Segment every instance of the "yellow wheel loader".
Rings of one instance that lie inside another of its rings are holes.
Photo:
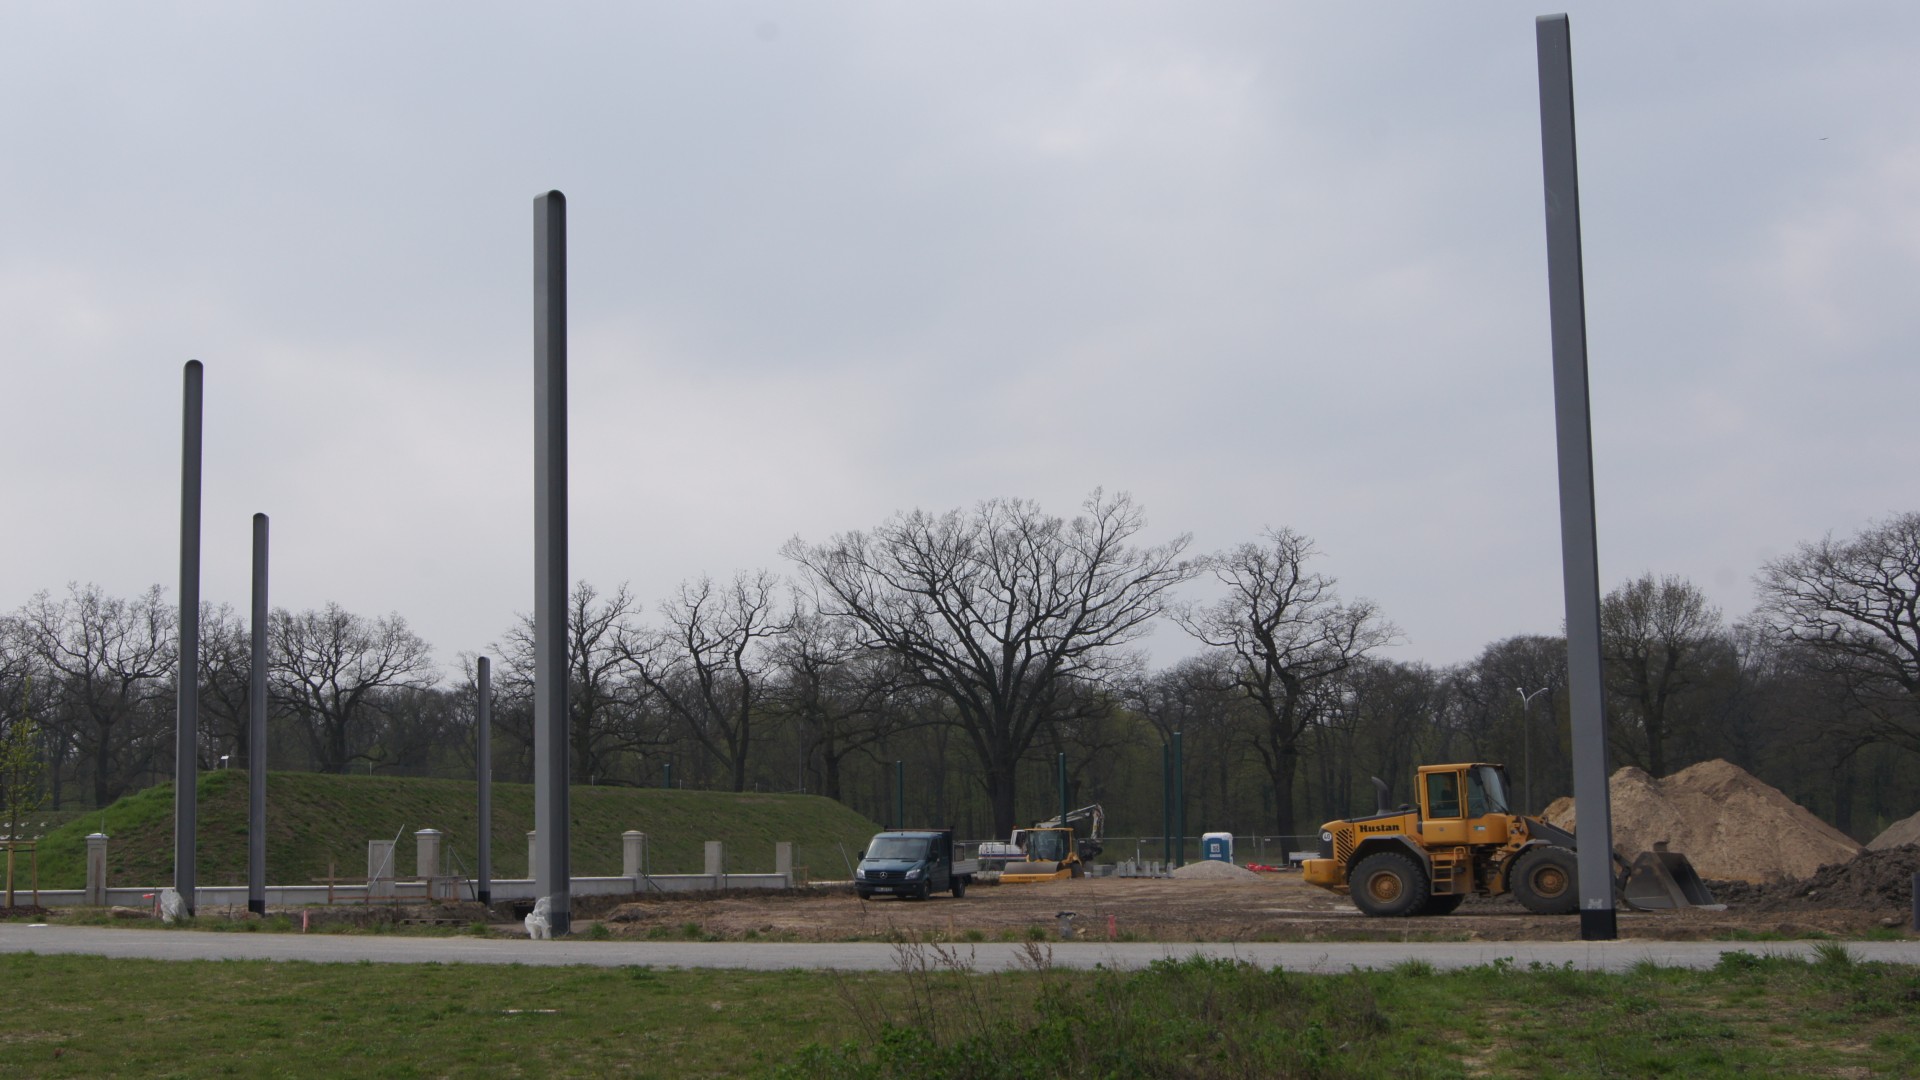
[[[1575,913],[1579,898],[1575,835],[1536,818],[1514,814],[1508,807],[1508,783],[1504,767],[1490,762],[1423,766],[1417,770],[1418,804],[1389,809],[1385,784],[1374,778],[1381,799],[1374,815],[1328,822],[1321,828],[1319,857],[1303,862],[1304,881],[1351,897],[1356,907],[1371,916],[1445,915],[1453,911],[1470,895],[1499,896],[1511,893],[1530,912],[1550,915]],[[1634,909],[1712,906],[1714,900],[1684,855],[1660,850],[1643,854],[1630,864],[1615,853],[1613,862],[1624,871],[1615,883],[1616,892]]]

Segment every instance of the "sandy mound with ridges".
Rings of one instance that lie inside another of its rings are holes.
[[[1810,877],[1824,865],[1847,862],[1860,852],[1861,846],[1774,788],[1729,762],[1717,759],[1699,763],[1659,781],[1631,765],[1615,772],[1609,782],[1614,847],[1629,857],[1665,840],[1671,850],[1685,855],[1704,879],[1762,883]],[[1572,798],[1561,798],[1548,807],[1542,817],[1563,828],[1574,829],[1576,817]]]
[[[1917,813],[1890,826],[1866,845],[1867,850],[1879,851],[1909,845],[1920,844],[1920,813]]]
[[[1255,872],[1229,862],[1214,860],[1206,860],[1188,864],[1172,871],[1171,877],[1183,879],[1254,879],[1261,876]]]

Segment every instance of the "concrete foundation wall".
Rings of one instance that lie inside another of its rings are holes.
[[[687,874],[635,877],[592,877],[571,879],[572,895],[637,895],[647,893],[688,892],[721,889],[784,889],[793,887],[790,874],[729,874],[725,875]],[[326,905],[329,897],[326,885],[266,886],[266,901],[269,906]],[[203,913],[228,906],[244,909],[247,901],[247,886],[200,886],[195,909]],[[382,881],[375,885],[375,902],[427,902],[428,881]],[[150,908],[161,887],[112,887],[105,890],[105,905]],[[494,902],[537,899],[532,879],[494,879],[491,894]],[[45,907],[89,906],[87,890],[42,890],[38,902]],[[454,890],[450,898],[447,878],[433,882],[435,898],[473,900],[473,882],[463,879],[452,882]],[[331,899],[336,906],[367,903],[366,885],[335,885]],[[30,902],[32,893],[20,889],[20,902]]]
[[[393,840],[373,840],[368,843],[368,881],[364,884],[266,886],[265,902],[272,907],[379,902],[475,899],[475,881],[440,875],[442,833],[431,828],[415,832],[420,880],[396,880],[393,865]],[[697,874],[651,875],[644,873],[646,834],[631,830],[623,835],[623,862],[626,873],[616,877],[572,877],[571,894],[609,896],[733,889],[784,889],[793,887],[791,843],[777,843],[775,874],[726,874],[724,845],[716,840],[705,843],[705,873]],[[106,835],[88,836],[87,888],[83,890],[38,890],[38,904],[50,907],[91,906],[153,907],[161,886],[106,887]],[[189,907],[196,909],[247,905],[247,886],[199,886]],[[491,884],[492,901],[537,900],[534,879],[495,879]],[[34,894],[29,891],[22,902],[33,902]],[[531,853],[534,834],[528,834]]]

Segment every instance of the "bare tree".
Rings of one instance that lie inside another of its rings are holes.
[[[1304,564],[1316,554],[1310,539],[1289,529],[1269,530],[1263,540],[1209,556],[1201,564],[1228,588],[1227,595],[1212,605],[1184,610],[1177,615],[1182,626],[1204,644],[1229,651],[1236,661],[1232,671],[1235,684],[1259,709],[1266,724],[1254,747],[1274,786],[1277,832],[1295,835],[1294,786],[1302,751],[1302,737],[1316,718],[1308,697],[1316,684],[1341,673],[1370,651],[1389,643],[1397,632],[1369,600],[1339,601],[1332,577],[1307,571]]]
[[[90,768],[95,805],[104,806],[131,788],[141,774],[155,770],[159,756],[172,748],[163,724],[176,662],[175,617],[158,585],[131,601],[110,597],[96,586],[69,585],[67,599],[54,601],[47,592],[38,593],[21,611],[18,627],[41,665],[58,684],[59,715],[86,767]]]
[[[1360,775],[1378,775],[1396,791],[1409,792],[1416,766],[1435,762],[1432,756],[1442,737],[1441,719],[1447,712],[1451,687],[1447,677],[1422,662],[1405,663],[1370,657],[1355,666],[1343,680],[1351,690],[1351,707],[1356,719],[1356,755],[1362,767]]]
[[[862,646],[895,654],[912,680],[948,700],[983,769],[996,833],[1006,835],[1014,825],[1017,764],[1052,717],[1048,710],[1062,681],[1097,681],[1112,668],[1120,647],[1138,638],[1164,609],[1166,589],[1192,576],[1192,566],[1180,558],[1190,540],[1183,535],[1164,545],[1141,548],[1129,543],[1145,523],[1140,509],[1124,494],[1109,499],[1097,489],[1072,521],[1044,514],[1033,502],[1014,499],[984,501],[970,513],[954,510],[937,516],[920,510],[892,518],[870,532],[850,532],[813,547],[793,538],[783,550],[811,582],[823,611],[858,624]]]
[[[72,749],[72,733],[61,724],[52,721],[58,710],[57,679],[38,658],[24,618],[21,614],[0,615],[0,731],[10,731],[12,725],[31,719],[39,745],[37,749],[43,768],[42,778],[50,789],[54,808],[59,809],[64,766]]]
[[[1067,768],[1065,797],[1072,806],[1109,800],[1116,792],[1106,784],[1115,771],[1110,768],[1123,750],[1141,746],[1146,732],[1138,717],[1126,710],[1126,685],[1138,683],[1138,675],[1110,679],[1106,685],[1079,680],[1057,680],[1054,694],[1042,706],[1051,720],[1042,728],[1037,741],[1048,751],[1048,759],[1064,753]],[[1045,817],[1055,816],[1060,795],[1057,781],[1051,788]],[[1203,811],[1210,808],[1207,800],[1202,800]]]
[[[776,674],[769,693],[770,703],[793,724],[804,758],[820,760],[821,794],[839,801],[843,796],[842,767],[847,758],[883,741],[908,722],[907,713],[897,707],[904,676],[891,656],[860,648],[857,624],[824,615],[799,600],[786,633],[779,638],[772,651]]]
[[[1506,762],[1520,790],[1515,793],[1526,813],[1538,810],[1553,795],[1571,791],[1571,757],[1568,742],[1565,639],[1557,636],[1517,635],[1486,645],[1477,658],[1447,671],[1433,754],[1440,760],[1486,760]]]
[[[26,657],[14,650],[10,625],[0,620],[0,830],[7,840],[20,839],[27,815],[38,812],[45,804],[45,764],[44,739],[36,719],[32,674],[27,671]]]
[[[1154,740],[1147,749],[1165,754],[1176,731],[1182,734],[1185,765],[1190,776],[1206,780],[1184,784],[1181,790],[1202,821],[1251,821],[1267,817],[1268,809],[1234,811],[1236,789],[1264,792],[1266,785],[1260,776],[1247,777],[1245,765],[1258,732],[1244,695],[1238,690],[1227,657],[1216,651],[1206,651],[1144,677],[1129,679],[1125,687],[1125,703],[1146,722],[1144,733]],[[1138,807],[1134,813],[1156,833],[1164,826],[1165,793],[1157,790],[1150,809]],[[1159,770],[1149,769],[1157,779]]]
[[[410,776],[446,775],[450,768],[471,765],[467,736],[472,720],[472,699],[463,700],[457,689],[411,684],[394,687],[380,693],[381,721],[365,751],[368,759],[380,762],[384,771]]]
[[[1756,579],[1762,601],[1756,617],[1783,652],[1847,695],[1861,720],[1854,737],[1864,742],[1880,741],[1920,751],[1920,513],[1906,513],[1872,525],[1853,540],[1837,541],[1830,536],[1766,564]]]
[[[718,586],[707,576],[682,584],[677,595],[661,604],[665,627],[627,642],[624,648],[636,674],[664,708],[684,725],[690,735],[728,770],[732,791],[744,791],[755,720],[770,659],[766,642],[785,631],[788,618],[780,603],[780,581],[768,571],[737,574],[729,585]]]
[[[570,592],[567,611],[568,719],[571,773],[576,779],[599,782],[620,776],[629,756],[640,755],[663,742],[662,724],[650,707],[650,690],[633,669],[630,647],[644,633],[636,620],[640,609],[624,582],[603,599],[593,585],[580,580]],[[509,704],[530,695],[534,677],[533,620],[524,615],[496,648],[505,660],[501,690]],[[529,756],[532,751],[530,724],[523,732]],[[510,709],[495,716],[520,716]]]
[[[224,748],[236,766],[245,764],[250,740],[250,712],[249,691],[251,660],[250,630],[229,605],[202,604],[200,617],[199,680],[199,706],[203,722],[200,734],[202,764],[212,764]]]
[[[389,692],[431,686],[437,681],[428,644],[412,632],[397,613],[371,621],[330,602],[324,610],[293,613],[278,608],[270,618],[270,644],[274,661],[270,679],[270,697],[296,719],[307,734],[319,771],[344,773],[355,760],[376,761],[374,725],[387,709]]]
[[[1648,573],[1608,593],[1601,606],[1602,647],[1609,680],[1609,701],[1614,707],[1617,734],[1639,736],[1616,740],[1629,757],[1657,778],[1669,774],[1669,746],[1676,728],[1690,719],[1685,707],[1718,668],[1731,660],[1732,648],[1720,613],[1697,587],[1678,577],[1655,578]]]

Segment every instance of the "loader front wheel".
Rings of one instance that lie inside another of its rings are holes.
[[[1514,869],[1510,884],[1514,896],[1528,911],[1544,915],[1561,915],[1573,913],[1578,905],[1578,877],[1577,854],[1565,848],[1556,846],[1540,846],[1523,855]]]
[[[1349,879],[1350,895],[1356,907],[1369,916],[1394,917],[1411,915],[1424,910],[1429,900],[1429,886],[1425,873],[1410,856],[1396,852],[1379,852],[1360,860]]]

